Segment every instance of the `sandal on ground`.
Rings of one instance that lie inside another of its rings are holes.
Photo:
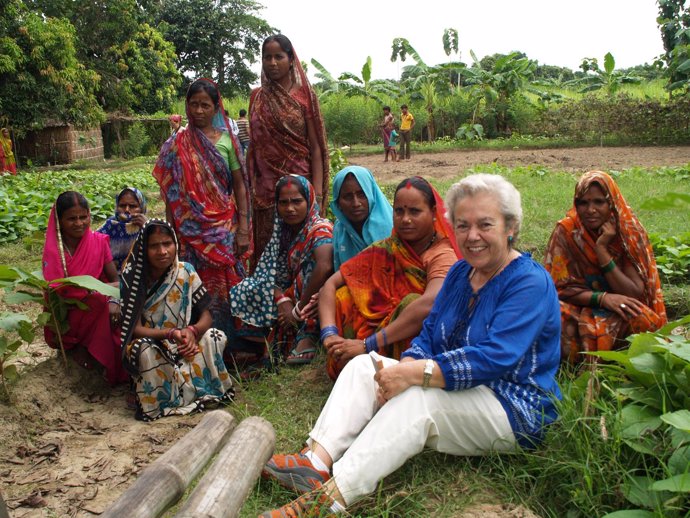
[[[299,352],[295,346],[288,355],[285,363],[288,365],[303,365],[310,364],[313,360],[315,356],[316,352],[316,347],[309,347]]]

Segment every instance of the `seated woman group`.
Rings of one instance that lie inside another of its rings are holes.
[[[508,452],[538,444],[546,428],[556,417],[555,401],[561,397],[555,377],[559,365],[560,316],[557,293],[551,278],[542,266],[513,248],[519,234],[522,216],[519,192],[509,183],[497,174],[468,176],[450,189],[447,198],[458,246],[464,257],[451,268],[418,335],[399,361],[385,357],[377,369],[367,355],[360,354],[345,365],[301,453],[272,456],[262,475],[304,495],[291,503],[261,516],[270,517],[320,516],[338,513],[376,488],[379,481],[426,447],[454,455],[479,455],[491,451]],[[395,207],[415,207],[397,192]]]

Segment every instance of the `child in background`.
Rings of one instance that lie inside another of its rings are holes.
[[[239,109],[239,118],[236,122],[239,130],[238,136],[241,146],[242,154],[245,156],[250,142],[250,135],[249,122],[247,118],[247,111],[244,109]]]
[[[393,162],[397,161],[397,140],[399,135],[395,127],[394,127],[390,134],[389,143],[389,150],[391,159]]]

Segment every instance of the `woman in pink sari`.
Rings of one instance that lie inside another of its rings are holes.
[[[272,234],[275,205],[275,185],[280,178],[289,174],[296,174],[304,177],[313,185],[320,213],[323,218],[329,186],[329,157],[324,127],[317,98],[310,85],[289,39],[281,34],[267,37],[262,46],[262,63],[261,86],[251,93],[249,111],[251,142],[247,158],[248,173],[252,183],[254,243],[255,248],[254,265],[261,255]]]
[[[59,195],[50,213],[43,255],[43,274],[47,282],[71,276],[88,275],[105,282],[116,283],[118,279],[117,270],[112,257],[108,236],[93,232],[90,227],[91,218],[88,203],[81,193],[67,191]],[[73,358],[83,366],[90,368],[94,359],[104,367],[106,379],[113,385],[128,380],[128,376],[121,364],[119,329],[119,312],[118,301],[112,301],[104,295],[79,288],[65,287],[56,288],[60,297],[77,300],[89,307],[85,310],[71,304],[66,318],[69,328],[60,334],[64,348],[73,351]],[[45,326],[44,333],[47,344],[53,348],[59,348],[59,340],[53,329]]]

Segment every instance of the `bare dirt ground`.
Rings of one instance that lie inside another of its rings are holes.
[[[416,154],[413,143],[411,160],[384,163],[382,154],[374,156],[347,157],[350,164],[363,166],[371,170],[380,183],[390,183],[401,180],[412,175],[437,178],[452,178],[477,165],[494,163],[507,167],[538,165],[544,166],[550,169],[571,172],[583,172],[594,169],[607,171],[618,170],[635,166],[645,167],[654,166],[680,166],[690,164],[690,146],[658,147],[626,147],[606,148],[602,147],[561,149],[507,150],[473,150],[442,153]]]
[[[133,411],[126,409],[124,388],[110,389],[96,371],[86,371],[72,363],[65,369],[60,358],[42,342],[31,346],[19,381],[12,386],[12,400],[0,403],[0,488],[14,518],[31,517],[92,517],[101,513],[132,483],[139,471],[162,453],[200,420],[200,415],[167,418],[148,424],[133,420]],[[471,151],[413,155],[410,161],[383,163],[383,156],[348,157],[350,162],[371,169],[381,183],[389,183],[415,174],[436,178],[453,177],[478,164],[496,163],[507,166],[543,165],[552,169],[579,172],[592,169],[617,170],[635,166],[676,166],[690,164],[690,147],[550,149],[541,150]],[[473,507],[462,515],[501,518],[534,515],[524,508],[496,505]]]

